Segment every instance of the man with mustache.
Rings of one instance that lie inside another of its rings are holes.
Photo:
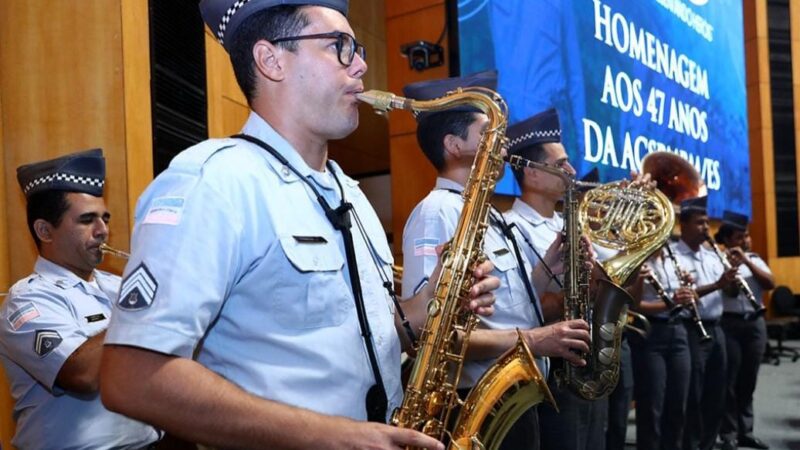
[[[101,403],[99,388],[99,370],[103,340],[120,283],[120,277],[95,269],[104,259],[99,246],[108,239],[109,212],[103,200],[105,161],[99,148],[19,167],[17,171],[19,183],[26,198],[28,227],[39,251],[33,274],[16,282],[0,310],[0,357],[6,370],[15,404],[14,413],[18,428],[12,442],[18,449],[87,448],[100,449],[123,448],[142,448],[158,439],[158,432],[151,427],[106,410]]]

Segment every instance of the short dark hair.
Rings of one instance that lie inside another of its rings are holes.
[[[737,232],[747,232],[739,227],[729,224],[725,223],[720,226],[717,232],[714,236],[714,240],[722,243],[727,245],[727,241]]]
[[[36,233],[34,227],[34,222],[39,219],[43,219],[55,227],[59,227],[64,215],[70,206],[69,202],[67,198],[68,191],[52,190],[48,190],[35,193],[28,197],[26,210],[29,230],[36,244],[37,248],[41,249],[41,242]]]
[[[516,155],[534,162],[542,162],[546,157],[545,147],[543,143],[538,143],[515,152]],[[512,166],[512,171],[518,184],[522,187],[524,176],[524,167],[516,168]]]
[[[427,114],[419,120],[417,128],[417,141],[423,152],[428,159],[438,171],[443,170],[445,161],[444,154],[444,139],[449,133],[462,139],[467,139],[469,130],[468,129],[477,119],[477,113],[473,112],[453,112],[443,111],[434,113]]]
[[[236,79],[249,105],[255,97],[256,91],[255,62],[253,57],[252,50],[255,43],[261,40],[271,41],[279,38],[297,36],[310,22],[303,9],[305,5],[282,5],[265,9],[251,15],[241,23],[231,41],[230,58]],[[298,41],[286,41],[274,44],[293,52],[297,51]]]

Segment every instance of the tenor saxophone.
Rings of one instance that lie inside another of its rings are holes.
[[[369,104],[379,113],[385,113],[392,109],[406,109],[417,113],[439,111],[463,105],[476,106],[488,116],[489,122],[480,142],[468,181],[463,192],[464,205],[453,237],[446,246],[441,258],[442,270],[432,298],[428,305],[428,316],[420,335],[415,362],[407,384],[403,403],[392,415],[391,423],[399,427],[415,429],[446,443],[450,449],[497,448],[510,427],[523,412],[543,400],[554,401],[526,343],[519,334],[516,346],[504,354],[478,381],[464,401],[460,401],[456,391],[463,366],[470,334],[478,320],[472,312],[461,305],[471,286],[472,270],[484,257],[482,250],[490,209],[490,200],[503,165],[502,150],[506,144],[507,106],[496,92],[482,88],[467,88],[454,91],[439,99],[420,101],[403,98],[387,92],[369,91],[358,95],[358,99]]]

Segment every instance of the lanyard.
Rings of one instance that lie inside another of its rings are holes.
[[[492,224],[497,226],[505,237],[510,242],[518,264],[518,269],[530,301],[539,321],[540,326],[544,326],[543,315],[540,308],[538,298],[535,293],[530,282],[530,274],[526,274],[524,262],[519,248],[511,226],[508,225],[500,213],[490,212],[490,217]],[[461,196],[461,193],[453,189],[441,188],[441,189]],[[499,215],[499,219],[495,216]]]
[[[385,422],[388,400],[381,374],[365,309],[358,269],[351,226],[350,213],[353,209],[353,205],[345,201],[343,188],[329,162],[327,166],[334,178],[340,190],[342,199],[340,204],[337,208],[333,209],[310,181],[304,177],[281,155],[277,151],[262,140],[246,134],[239,134],[231,137],[245,140],[261,147],[298,176],[314,193],[327,218],[335,229],[341,232],[344,243],[349,275],[357,314],[362,336],[365,342],[369,360],[375,379],[376,384],[369,389],[366,402],[368,421]]]

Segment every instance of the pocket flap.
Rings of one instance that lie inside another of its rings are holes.
[[[335,271],[340,270],[343,266],[344,260],[336,240],[331,236],[319,236],[319,239],[310,239],[304,235],[302,239],[289,235],[280,238],[281,245],[286,256],[298,270],[302,272],[323,271]]]

